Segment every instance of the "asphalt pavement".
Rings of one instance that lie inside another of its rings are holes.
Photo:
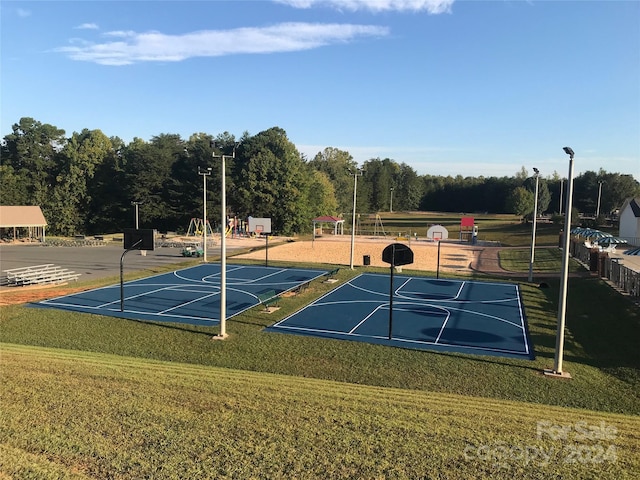
[[[0,269],[2,273],[10,269],[48,264],[53,264],[62,268],[81,274],[79,281],[83,281],[120,275],[120,263],[124,250],[121,245],[81,246],[47,246],[36,243],[17,243],[13,244],[0,244]],[[138,271],[151,270],[157,267],[188,262],[195,259],[181,256],[182,247],[157,247],[152,251],[147,251],[145,255],[138,251],[130,251],[124,256],[123,269],[124,274]],[[228,255],[238,250],[257,246],[249,239],[229,240],[226,247]],[[221,246],[209,247],[208,256],[209,261],[219,258]]]

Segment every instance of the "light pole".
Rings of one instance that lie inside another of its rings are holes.
[[[390,189],[390,213],[393,213],[393,193],[394,189],[392,186]]]
[[[351,239],[350,262],[350,267],[353,271],[354,267],[354,252],[355,238],[356,216],[356,205],[357,183],[357,177],[363,175],[363,171],[356,167],[354,172],[351,173],[354,177],[353,209],[352,228],[351,235]]]
[[[596,217],[596,221],[600,214],[600,205],[601,199],[602,183],[603,185],[604,181],[599,181],[599,186],[597,204]]]
[[[568,275],[569,253],[569,245],[571,222],[572,197],[573,187],[573,165],[574,151],[569,147],[563,147],[564,152],[569,155],[570,159],[569,164],[569,171],[567,181],[567,196],[565,206],[565,223],[563,241],[563,257],[560,288],[557,327],[556,348],[554,364],[553,370],[545,370],[545,374],[558,377],[571,378],[570,374],[562,370],[564,342],[564,337],[566,310]]]
[[[537,217],[538,199],[539,174],[539,170],[535,167],[533,167],[535,179],[535,186],[534,209],[533,214],[532,235],[532,239],[530,257],[528,279],[529,283],[533,281],[533,266],[535,255],[536,228]]]
[[[563,214],[562,213],[562,203],[563,193],[564,179],[560,179],[560,189],[559,208],[559,215]]]
[[[221,158],[221,245],[221,257],[220,262],[221,266],[220,279],[220,333],[216,338],[223,339],[227,337],[226,330],[226,167],[225,162],[226,158],[235,158],[235,152],[237,144],[234,144],[233,150],[233,154],[230,156],[222,154],[218,156],[215,153],[215,142],[211,141],[212,154],[213,158]]]
[[[138,229],[139,229],[139,205],[140,205],[144,202],[136,201],[132,201],[131,203],[135,208],[135,228]]]
[[[202,168],[198,166],[198,174],[203,176],[203,262],[206,263],[207,261],[207,176],[211,175],[212,171],[211,167]]]

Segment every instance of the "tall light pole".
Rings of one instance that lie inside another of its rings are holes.
[[[198,174],[203,176],[203,262],[206,263],[207,261],[207,176],[211,175],[212,171],[211,167],[204,168],[198,167]]]
[[[221,266],[220,281],[220,332],[217,338],[223,339],[227,337],[226,330],[226,167],[225,162],[226,158],[235,158],[235,152],[237,144],[234,144],[233,153],[231,156],[222,154],[218,156],[215,153],[215,142],[211,140],[210,144],[213,151],[212,154],[213,158],[221,158],[221,257],[220,262]]]
[[[139,205],[140,205],[144,202],[136,201],[132,201],[131,203],[135,208],[135,228],[138,229],[139,229]]]
[[[356,216],[356,206],[357,184],[357,177],[363,175],[363,171],[356,167],[354,171],[350,173],[354,176],[353,210],[352,227],[351,235],[351,239],[350,262],[350,267],[353,271],[354,267],[354,252],[355,238]]]
[[[567,181],[567,196],[565,206],[565,223],[563,241],[563,257],[559,301],[557,327],[556,348],[554,364],[553,370],[545,370],[545,374],[558,377],[571,378],[570,374],[562,371],[563,361],[564,337],[566,310],[568,275],[569,253],[569,241],[570,237],[572,200],[573,186],[573,165],[574,151],[569,147],[563,147],[564,152],[569,155],[570,159],[569,164],[569,171]]]
[[[536,229],[537,218],[538,208],[538,197],[539,175],[539,170],[535,167],[533,167],[535,179],[535,188],[534,207],[533,216],[532,233],[532,237],[529,266],[528,281],[531,282],[533,281],[533,266],[535,255]]]
[[[599,217],[600,213],[600,205],[601,199],[602,183],[603,185],[604,181],[599,181],[599,186],[597,203],[596,218],[596,219]]]
[[[560,179],[560,189],[559,208],[559,213],[561,216],[562,212],[562,205],[563,193],[564,179]]]
[[[390,189],[390,213],[393,213],[393,195],[394,189],[392,186]]]

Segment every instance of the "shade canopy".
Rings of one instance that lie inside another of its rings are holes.
[[[613,236],[608,236],[610,237],[605,237],[597,240],[597,244],[601,246],[604,246],[619,245],[628,243],[627,240],[622,238]]]
[[[605,238],[612,237],[613,235],[609,233],[603,232],[598,230],[594,230],[590,232],[586,233],[588,234],[581,235],[591,240],[595,240],[598,241]]]

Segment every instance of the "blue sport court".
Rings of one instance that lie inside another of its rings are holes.
[[[268,328],[269,331],[381,344],[407,348],[533,359],[534,354],[530,339],[518,284],[426,278],[394,275],[392,336],[389,340],[390,275],[362,274],[343,284],[303,309]]]
[[[218,324],[220,319],[220,264],[204,264],[199,266],[124,283],[124,311],[120,312],[120,284],[110,286],[39,302],[39,306],[139,320],[173,322],[210,326]],[[329,273],[323,270],[232,265],[228,264],[226,271],[226,317],[230,318],[259,304],[259,295],[272,291],[279,295]]]

